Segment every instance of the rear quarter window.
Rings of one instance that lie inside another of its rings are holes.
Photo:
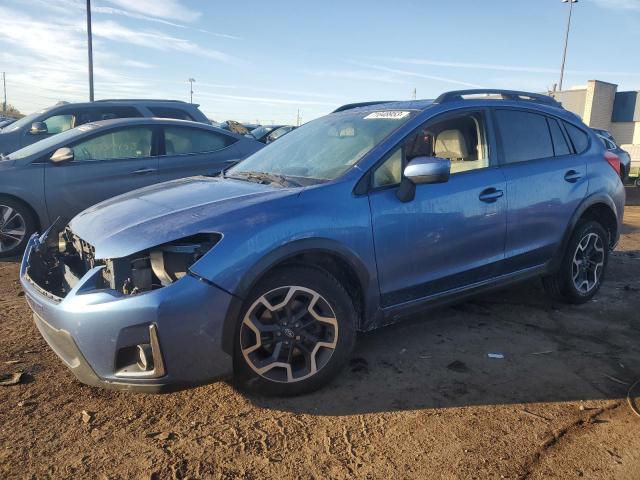
[[[564,122],[567,132],[573,144],[575,152],[578,154],[583,152],[587,149],[589,141],[588,136],[584,131],[578,128],[567,122]]]
[[[167,107],[148,107],[149,109],[155,117],[164,118],[176,119],[183,120],[188,120],[193,121],[194,119],[189,113],[183,110],[175,108]]]

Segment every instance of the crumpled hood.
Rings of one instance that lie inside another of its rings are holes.
[[[91,207],[77,215],[69,224],[72,231],[95,248],[95,258],[99,259],[124,257],[158,245],[202,232],[216,232],[216,220],[229,214],[238,215],[241,209],[270,199],[292,194],[292,190],[243,181],[205,177],[192,177],[154,185],[118,196]]]

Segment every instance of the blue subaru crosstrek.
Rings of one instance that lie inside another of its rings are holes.
[[[77,378],[88,384],[156,392],[166,387],[207,382],[233,372],[239,384],[266,393],[295,394],[315,389],[334,377],[349,358],[357,333],[393,323],[410,312],[538,276],[549,293],[576,305],[592,299],[602,284],[610,251],[617,243],[623,214],[624,190],[619,175],[619,162],[590,129],[551,98],[531,93],[492,90],[448,92],[435,100],[353,105],[304,125],[257,152],[218,178],[196,177],[156,185],[124,194],[85,210],[66,225],[55,225],[28,243],[21,268],[21,279],[39,331]]]

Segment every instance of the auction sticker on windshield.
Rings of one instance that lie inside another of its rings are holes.
[[[411,113],[408,111],[378,111],[370,114],[364,117],[364,119],[400,119],[404,118]]]

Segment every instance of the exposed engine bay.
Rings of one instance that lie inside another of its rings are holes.
[[[68,227],[58,232],[50,231],[45,241],[32,250],[29,260],[27,273],[32,281],[49,296],[64,298],[85,274],[95,267],[103,267],[95,289],[111,289],[126,295],[136,295],[169,285],[187,275],[190,266],[200,258],[220,240],[221,236],[215,233],[198,234],[163,244],[123,258],[101,260],[95,258],[93,247],[78,237]]]

